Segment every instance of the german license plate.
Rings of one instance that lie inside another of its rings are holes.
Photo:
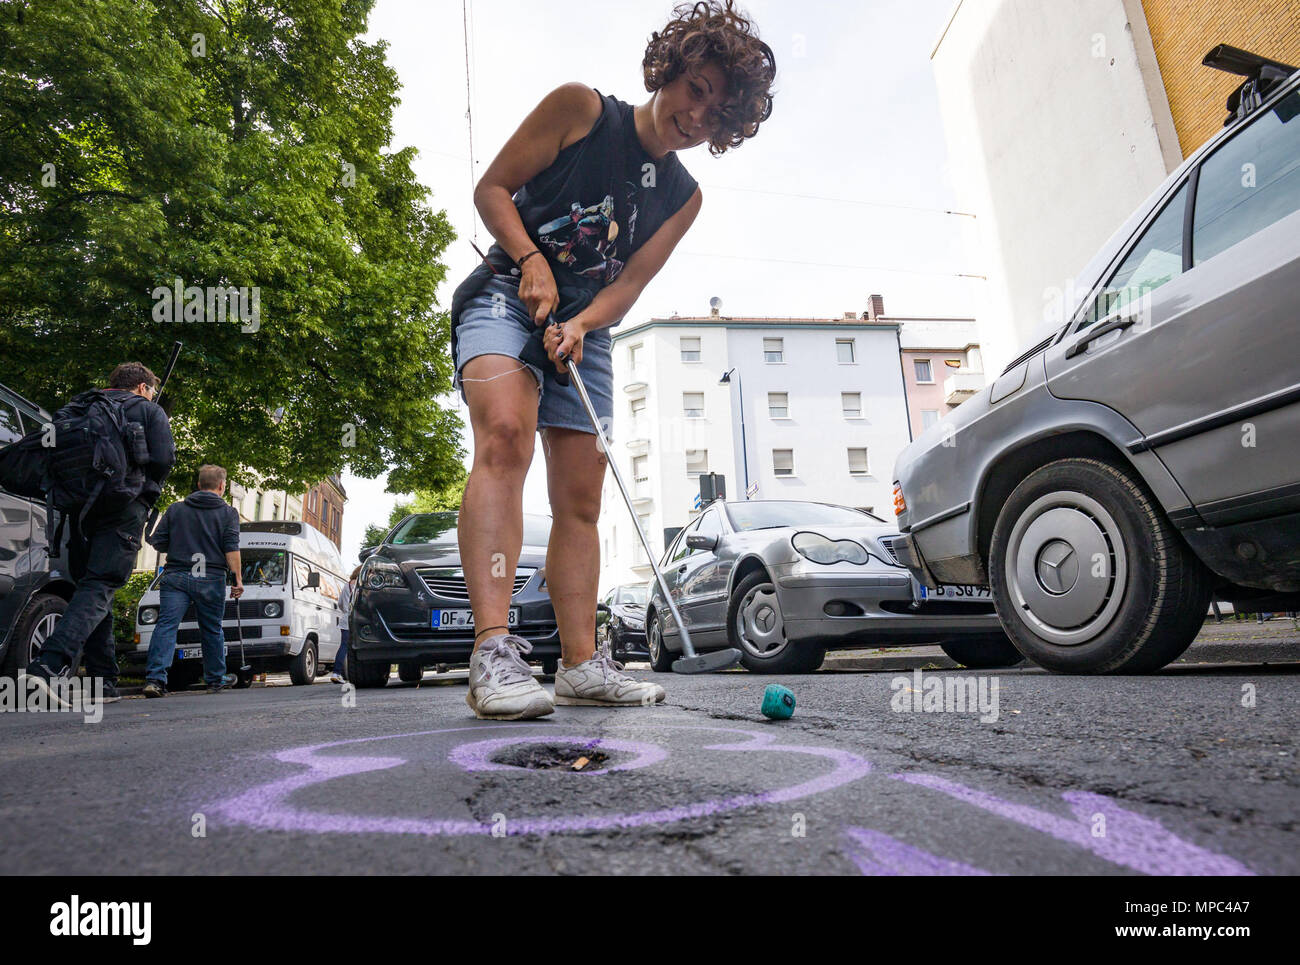
[[[942,584],[932,591],[925,586],[921,586],[921,598],[926,600],[927,596],[942,599],[973,598],[991,598],[990,588],[972,585],[952,585]]]
[[[473,611],[469,609],[434,609],[431,616],[431,625],[433,629],[446,630],[472,629],[474,625]],[[508,627],[512,628],[518,626],[519,616],[519,608],[509,608],[507,619]]]
[[[190,659],[202,659],[202,647],[194,647],[192,648],[177,648],[177,659],[181,660]],[[229,649],[228,644],[223,650],[228,655]]]

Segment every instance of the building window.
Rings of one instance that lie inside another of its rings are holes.
[[[700,337],[686,337],[684,336],[679,339],[681,359],[682,362],[701,362],[701,341]]]
[[[850,475],[864,476],[869,474],[868,453],[867,448],[848,448],[848,462]]]
[[[842,409],[844,417],[850,419],[857,419],[862,418],[861,392],[841,392]]]
[[[837,362],[841,364],[853,364],[856,362],[855,353],[855,344],[853,339],[836,339],[836,346]]]
[[[784,419],[789,418],[788,411],[788,392],[768,392],[768,400],[769,416],[774,419]]]
[[[786,477],[794,475],[794,458],[792,449],[774,449],[772,453],[773,455],[773,467],[774,475],[778,477]]]
[[[933,383],[933,377],[931,367],[931,363],[929,359],[915,359],[914,361],[916,380],[919,383]]]
[[[649,459],[645,454],[633,457],[634,494],[639,497],[649,497]]]
[[[643,344],[629,345],[628,354],[628,358],[629,368],[634,371],[638,369],[640,363],[643,348]]]
[[[309,491],[308,498],[308,509],[313,513],[317,512],[318,506],[318,490],[314,488]]]
[[[765,363],[784,363],[783,338],[764,338],[763,343],[764,359]]]
[[[639,438],[643,433],[643,416],[646,409],[646,398],[631,399],[629,405],[631,417],[633,438]]]
[[[927,429],[936,424],[939,419],[939,410],[926,409],[921,411],[922,417],[922,428]]]
[[[687,478],[696,479],[700,476],[709,472],[708,465],[708,450],[703,449],[693,450],[685,450]]]
[[[703,418],[704,414],[704,393],[700,392],[684,392],[683,397],[684,413],[686,418]]]

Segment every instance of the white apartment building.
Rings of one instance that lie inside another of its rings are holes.
[[[847,313],[844,318],[734,318],[721,316],[656,318],[616,330],[613,339],[614,407],[612,458],[617,460],[656,558],[663,553],[665,532],[685,526],[695,515],[700,473],[724,474],[728,499],[745,499],[746,481],[757,488],[752,498],[824,501],[870,509],[888,520],[892,515],[892,465],[909,438],[897,324]],[[646,582],[653,575],[611,475],[607,476],[599,527],[602,557],[601,592],[618,583]]]

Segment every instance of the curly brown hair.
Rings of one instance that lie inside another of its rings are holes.
[[[717,157],[755,136],[761,123],[771,116],[773,101],[771,86],[775,77],[775,59],[770,47],[758,38],[753,22],[733,6],[733,0],[700,0],[694,3],[684,3],[674,9],[673,18],[662,30],[652,34],[643,59],[643,73],[646,91],[654,92],[670,83],[683,73],[700,67],[709,62],[717,64],[727,78],[727,98],[713,120],[713,132],[709,139],[709,152]]]

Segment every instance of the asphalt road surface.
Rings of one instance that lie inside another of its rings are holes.
[[[553,873],[1300,874],[1295,726],[1300,699],[1300,635],[1289,620],[1263,625],[1211,626],[1179,664],[1151,677],[1065,677],[1025,668],[998,671],[922,670],[859,671],[770,678],[735,672],[703,677],[656,676],[668,687],[668,703],[651,709],[559,708],[550,719],[520,723],[476,721],[465,706],[463,674],[426,675],[423,683],[355,693],[354,707],[336,685],[258,687],[213,696],[197,691],[160,700],[124,698],[93,725],[72,714],[0,714],[0,873],[152,874],[277,873]],[[763,687],[776,681],[791,687],[799,701],[793,720],[771,723],[758,713]],[[957,708],[957,693],[975,695],[975,710]]]

